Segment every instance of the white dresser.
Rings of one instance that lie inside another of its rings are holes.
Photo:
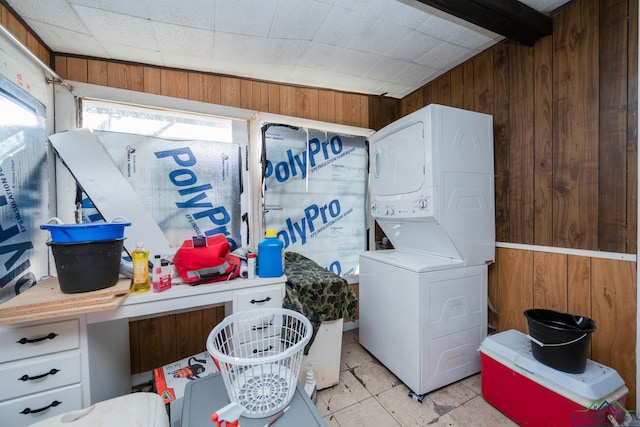
[[[163,315],[206,307],[223,303],[227,314],[256,308],[281,307],[285,289],[286,275],[278,278],[259,278],[254,280],[236,279],[232,281],[195,286],[180,285],[161,293],[132,294],[128,296],[120,306],[115,309],[83,313],[65,317],[53,317],[44,312],[41,320],[0,325],[0,425],[15,427],[25,426],[61,413],[79,409],[129,392],[131,387],[128,324],[129,319]]]
[[[85,357],[87,344],[85,323],[82,316],[46,322],[32,322],[15,325],[0,326],[0,413],[0,424],[10,426],[24,426],[63,412],[79,409],[88,404],[88,398],[82,394],[87,390],[87,363]]]

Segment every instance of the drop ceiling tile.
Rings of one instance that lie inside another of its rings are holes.
[[[220,32],[215,32],[213,51],[213,57],[214,61],[220,60],[231,61],[235,61],[240,63],[251,64],[254,58],[262,54],[265,41],[263,38],[245,35],[224,33]]]
[[[103,43],[103,47],[106,51],[109,57],[125,61],[129,61],[138,63],[155,65],[160,66],[164,65],[164,61],[160,52],[147,49],[143,49],[135,47],[122,45],[111,43]]]
[[[95,36],[98,42],[112,43],[135,47],[144,49],[159,50],[151,21],[147,19],[143,19],[87,7],[76,5],[74,7],[80,18],[85,24],[89,30],[91,34]]]
[[[278,39],[266,38],[262,51],[256,55],[256,61],[262,64],[281,64],[296,65],[308,47],[310,42],[302,40],[282,39]]]
[[[559,7],[566,3],[566,0],[520,0],[520,2],[525,4],[543,13],[548,14],[553,11],[554,11]]]
[[[272,21],[278,5],[278,0],[215,0],[215,30],[228,33],[242,34],[256,36],[267,36],[272,25]]]
[[[418,64],[427,66],[433,69],[443,70],[447,70],[452,68],[463,62],[478,53],[478,52],[450,43],[442,43],[439,46],[423,55],[415,61]]]
[[[280,0],[276,13],[273,20],[273,24],[269,33],[269,37],[304,40],[312,40],[318,29],[329,13],[332,7],[331,5],[314,1],[310,1],[302,2],[298,0]]]
[[[336,5],[341,7],[347,9],[377,18],[393,3],[398,0],[337,0]]]
[[[355,76],[362,76],[379,58],[379,56],[364,52],[353,50],[338,48],[333,62],[330,64],[324,64],[332,71]]]
[[[353,48],[367,52],[386,56],[388,52],[394,48],[406,37],[411,33],[411,29],[388,22],[378,20],[358,39]]]
[[[422,82],[427,78],[437,72],[437,70],[418,64],[411,63],[397,74],[390,80],[391,82],[415,87],[420,87]]]
[[[214,21],[215,0],[192,0],[186,1],[164,0],[146,0],[150,18],[153,21],[168,23],[210,30],[215,30]]]
[[[413,31],[385,55],[389,57],[414,62],[419,58],[443,43],[441,40],[417,31]]]
[[[223,59],[214,59],[211,63],[211,71],[214,73],[245,78],[252,78],[251,69],[247,67],[247,63],[243,61],[242,62],[234,61]]]
[[[162,52],[173,53],[177,53],[186,55],[210,57],[213,53],[214,33],[213,31],[158,22],[153,22],[153,27],[159,47]]]
[[[313,41],[309,43],[307,48],[298,61],[298,66],[315,69],[327,69],[329,64],[336,60],[337,52],[334,46]]]
[[[12,1],[11,6],[23,19],[27,20],[32,19],[45,24],[54,25],[74,32],[88,34],[88,30],[71,7],[66,0],[22,0],[20,1]]]
[[[498,41],[503,39],[504,37],[485,30],[479,32],[472,29],[467,29],[456,37],[452,37],[449,41],[463,47],[476,50],[488,44],[494,45]]]
[[[261,80],[272,81],[280,81],[284,82],[288,81],[288,77],[294,68],[294,64],[253,64],[251,68],[252,73],[251,77]]]
[[[370,16],[337,6],[333,7],[315,35],[314,40],[332,45],[346,47],[351,47],[376,20]]]
[[[431,15],[424,11],[404,2],[398,1],[392,1],[388,8],[380,15],[380,19],[413,29],[416,29],[426,21]]]
[[[362,76],[383,81],[388,81],[409,65],[409,62],[387,57],[380,57],[378,61],[369,68]]]
[[[164,66],[172,68],[176,68],[186,70],[190,70],[207,72],[211,72],[211,60],[209,57],[186,55],[177,53],[163,52],[162,55]]]
[[[373,94],[371,90],[372,86],[378,86],[380,82],[359,77],[330,71],[303,67],[299,66],[293,70],[288,80],[292,84],[329,88],[333,88],[336,90]]]
[[[460,37],[458,36],[467,30],[463,25],[458,24],[457,19],[454,17],[441,12],[437,12],[424,22],[418,29],[419,31],[444,41],[451,41],[451,37]]]
[[[400,99],[407,95],[415,90],[415,87],[388,82],[383,82],[374,89],[375,93],[379,95],[383,95],[388,97],[392,97]]]
[[[94,56],[102,58],[108,58],[110,57],[103,47],[90,35],[69,30],[45,23],[29,19],[27,23],[46,43],[50,49],[55,52],[61,52],[73,54]]]
[[[145,1],[135,0],[68,0],[71,5],[78,5],[96,8],[117,13],[141,18],[146,19],[150,18],[148,9]]]

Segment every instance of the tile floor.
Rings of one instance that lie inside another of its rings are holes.
[[[358,328],[343,333],[340,379],[338,385],[318,391],[317,406],[329,427],[367,427],[371,426],[400,427],[451,426],[453,427],[486,426],[518,426],[481,397],[481,380],[480,373],[428,394],[422,403],[408,397],[408,388],[358,343]]]

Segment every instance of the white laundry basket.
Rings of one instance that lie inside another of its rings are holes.
[[[228,316],[212,330],[207,339],[207,348],[222,375],[229,400],[245,407],[246,411],[242,415],[249,418],[260,418],[272,415],[285,408],[292,400],[296,389],[304,348],[312,337],[312,327],[310,321],[303,315],[292,310],[277,308],[266,308],[240,312]]]

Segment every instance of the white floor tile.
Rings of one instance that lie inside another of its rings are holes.
[[[375,398],[371,397],[363,401],[350,406],[333,414],[341,427],[369,427],[374,426],[397,427],[402,427],[384,408]]]

